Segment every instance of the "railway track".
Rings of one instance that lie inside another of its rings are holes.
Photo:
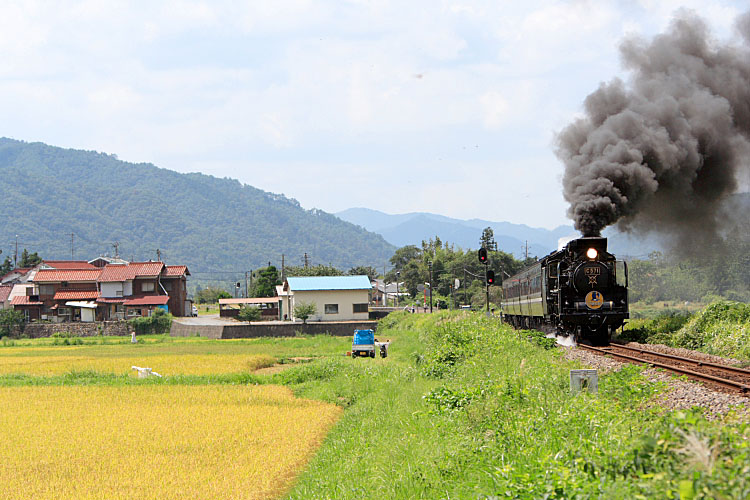
[[[595,347],[579,344],[579,348],[596,352],[603,355],[630,362],[645,364],[688,376],[688,377],[725,390],[738,391],[745,395],[750,397],[750,370],[683,357],[660,353],[649,350],[618,345],[613,344],[607,347]]]

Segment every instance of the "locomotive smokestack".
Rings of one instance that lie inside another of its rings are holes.
[[[624,230],[660,230],[678,237],[682,243],[717,236],[727,220],[718,213],[724,199],[737,191],[738,183],[750,170],[750,11],[738,18],[736,26],[742,40],[737,44],[718,44],[710,37],[705,23],[693,14],[683,11],[678,13],[667,33],[650,40],[628,39],[620,47],[623,63],[632,76],[626,84],[619,79],[603,84],[584,100],[585,116],[566,127],[558,136],[557,155],[566,166],[563,179],[564,195],[570,205],[568,213],[584,236],[598,235],[603,228],[616,223]]]

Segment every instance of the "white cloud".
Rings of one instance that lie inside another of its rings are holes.
[[[551,151],[551,135],[572,119],[587,94],[619,72],[617,46],[623,34],[635,32],[648,36],[667,25],[677,6],[695,7],[724,37],[742,3],[729,1],[553,2],[528,3],[440,1],[436,2],[354,1],[321,4],[303,0],[243,3],[212,1],[129,2],[92,0],[84,2],[26,2],[5,6],[0,21],[0,135],[115,153],[121,158],[184,171],[203,170],[297,198],[305,205],[336,211],[361,202],[360,190],[376,193],[381,207],[393,212],[422,209],[463,217],[477,216],[546,225],[565,222],[564,207],[559,186],[560,167]],[[475,196],[476,175],[480,185],[502,185],[504,194],[490,205]],[[530,199],[550,206],[514,212]],[[527,182],[531,169],[535,182]]]

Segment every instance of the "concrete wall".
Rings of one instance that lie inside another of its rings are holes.
[[[292,313],[295,306],[301,303],[314,303],[317,308],[317,314],[313,317],[309,318],[307,322],[314,321],[352,321],[368,320],[368,312],[358,313],[353,313],[353,304],[368,304],[369,300],[369,290],[316,290],[314,291],[295,291],[292,297]],[[325,314],[325,304],[338,304],[338,314]]]
[[[268,337],[290,337],[298,334],[309,335],[326,334],[334,336],[352,336],[355,329],[371,329],[376,330],[377,321],[327,322],[302,323],[290,322],[258,323],[231,325],[198,325],[184,324],[173,320],[171,328],[170,335],[177,337],[189,337],[198,335],[205,338],[222,339]]]
[[[126,322],[122,321],[113,321],[111,322],[87,323],[27,324],[22,334],[30,338],[36,338],[49,337],[53,334],[58,332],[69,333],[73,336],[78,337],[84,337],[97,336],[100,332],[99,327],[101,327],[101,333],[106,336],[129,336],[131,330]],[[15,332],[15,336],[19,336],[19,332]]]

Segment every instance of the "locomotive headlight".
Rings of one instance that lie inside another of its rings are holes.
[[[596,249],[594,248],[589,248],[586,253],[586,256],[590,259],[596,259],[596,258],[598,255],[598,253]]]

